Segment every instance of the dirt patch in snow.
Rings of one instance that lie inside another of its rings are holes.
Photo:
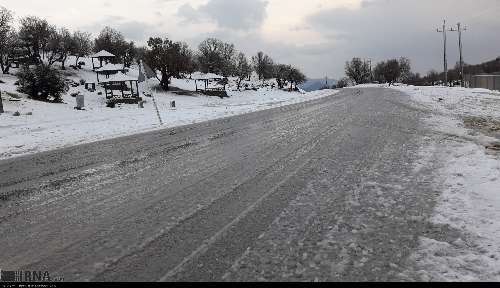
[[[500,121],[489,117],[475,117],[469,116],[471,117],[465,117],[464,119],[464,123],[466,128],[476,130],[490,136],[500,139]]]

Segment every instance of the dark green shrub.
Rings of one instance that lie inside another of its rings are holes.
[[[20,86],[17,91],[27,94],[30,98],[41,101],[60,102],[62,94],[68,91],[68,86],[65,82],[63,77],[60,72],[44,64],[40,64],[32,68],[28,66],[23,66],[17,74]]]

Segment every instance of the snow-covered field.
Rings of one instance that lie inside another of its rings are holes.
[[[481,89],[434,87],[416,87],[399,85],[391,88],[408,94],[415,102],[416,107],[431,110],[433,116],[427,120],[429,127],[440,135],[440,141],[432,141],[432,145],[425,145],[422,149],[422,158],[427,159],[435,158],[442,162],[435,184],[436,190],[441,192],[433,217],[429,220],[432,225],[443,227],[448,231],[456,231],[458,237],[445,237],[438,239],[420,238],[420,249],[411,258],[418,263],[420,280],[427,281],[500,281],[500,216],[500,152],[485,148],[500,142],[500,92]],[[479,124],[474,127],[466,125],[467,121]]]
[[[102,88],[94,93],[87,92],[83,86],[72,88],[63,98],[65,104],[56,104],[30,100],[25,96],[18,93],[14,84],[16,76],[0,75],[0,79],[6,83],[0,84],[6,114],[0,114],[0,159],[3,159],[85,143],[159,129],[184,125],[297,103],[331,95],[337,92],[330,90],[307,93],[289,92],[268,88],[262,88],[257,91],[233,91],[229,88],[228,93],[231,97],[223,99],[195,94],[191,96],[185,96],[164,92],[154,92],[164,125],[160,126],[152,98],[143,97],[147,102],[142,110],[136,105],[121,105],[114,109],[107,108],[105,96],[97,94]],[[96,77],[87,63],[86,69],[76,72],[70,68],[68,78],[78,81],[82,79],[95,82]],[[73,110],[77,100],[69,95],[78,91],[85,95],[85,111]],[[172,85],[185,90],[195,90],[194,81],[173,79]],[[157,79],[152,79],[145,83],[141,83],[140,91],[150,91],[151,87],[158,84]],[[21,97],[20,101],[10,101],[11,97],[4,92],[15,93]],[[176,109],[170,109],[170,101],[176,101]],[[131,70],[129,75],[139,74],[137,70]],[[12,116],[16,112],[20,112],[21,116]]]

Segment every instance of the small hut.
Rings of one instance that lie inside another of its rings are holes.
[[[112,75],[108,78],[101,81],[101,84],[104,86],[106,98],[113,101],[115,103],[119,103],[136,104],[141,101],[138,84],[138,79],[134,77],[126,75],[122,73],[117,73],[119,74]]]
[[[97,75],[97,83],[101,83],[99,75],[100,76],[101,75],[103,79],[109,79],[111,75],[115,75],[119,73],[124,73],[125,75],[126,70],[124,66],[125,65],[113,64],[107,64],[101,67],[102,68],[95,69],[95,71]]]
[[[227,80],[225,77],[214,74],[208,73],[210,74],[198,74],[193,77],[194,81],[195,79],[196,92],[200,92],[206,95],[211,96],[217,96],[223,98],[228,96],[226,90]]]
[[[95,70],[103,67],[103,63],[108,63],[113,59],[116,57],[116,56],[111,53],[104,50],[101,50],[101,51],[91,56],[93,69],[95,72]],[[94,62],[94,59],[98,59],[97,60],[100,66],[98,68]]]

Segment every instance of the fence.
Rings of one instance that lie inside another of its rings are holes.
[[[482,88],[492,90],[499,90],[500,92],[500,75],[489,74],[486,74],[482,75],[468,75],[466,76],[466,80],[469,84],[470,88]]]

